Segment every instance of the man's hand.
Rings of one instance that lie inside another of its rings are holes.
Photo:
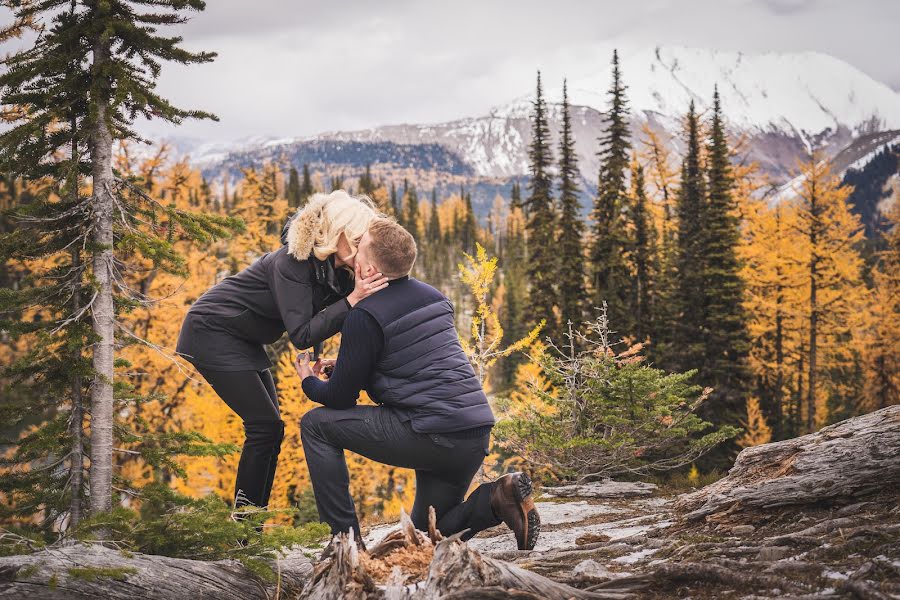
[[[333,371],[336,360],[334,359],[319,359],[312,367],[312,371],[314,375],[325,380],[329,379]]]
[[[304,352],[302,353],[298,353],[295,359],[294,365],[301,380],[301,382],[307,377],[316,375],[313,370],[313,368],[310,364],[310,356],[308,352]]]
[[[357,263],[355,269],[355,289],[348,295],[347,300],[351,307],[355,306],[359,301],[383,289],[388,286],[388,279],[378,272],[372,274],[368,277],[363,276],[360,265]]]

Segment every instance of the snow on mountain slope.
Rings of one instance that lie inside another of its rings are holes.
[[[760,161],[765,171],[786,180],[798,156],[814,145],[827,148],[832,156],[860,135],[900,128],[900,95],[845,62],[818,52],[752,54],[683,47],[657,47],[620,53],[621,67],[636,134],[644,122],[671,135],[677,147],[682,118],[692,99],[702,113],[710,108],[714,86],[718,87],[729,129],[749,136],[751,158]],[[467,162],[480,177],[507,177],[527,173],[527,148],[530,138],[531,93],[489,110],[486,115],[433,124],[398,124],[351,132],[330,132],[306,138],[269,140],[259,146],[260,151],[320,140],[414,144],[440,144]],[[602,132],[611,76],[610,55],[598,52],[597,57],[585,56],[587,64],[596,65],[569,79],[569,93],[573,111],[573,125],[582,174],[590,181],[596,172],[596,139]],[[554,138],[559,128],[559,102],[561,90],[550,84],[545,94],[550,106],[549,125]],[[194,153],[196,162],[212,166],[222,157],[220,152],[208,157]],[[523,91],[530,89],[533,82],[523,82]]]

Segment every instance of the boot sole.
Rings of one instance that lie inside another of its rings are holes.
[[[524,538],[524,543],[520,545],[519,550],[532,550],[535,546],[540,533],[540,517],[534,504],[532,496],[533,490],[533,485],[531,480],[527,473],[521,473],[516,479],[516,484],[514,488],[516,499],[520,506],[527,526]]]

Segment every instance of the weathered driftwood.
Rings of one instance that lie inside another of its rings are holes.
[[[459,534],[444,539],[434,525],[434,515],[431,511],[428,536],[414,528],[408,516],[402,512],[400,528],[390,533],[367,553],[368,557],[363,556],[350,536],[336,536],[333,541],[333,552],[327,560],[319,564],[300,596],[304,599],[329,600],[343,598],[354,600],[381,598],[388,600],[411,600],[469,598],[476,592],[479,598],[558,599],[603,598],[617,599],[630,597],[628,593],[616,592],[591,593],[562,584],[514,565],[482,555],[459,540]],[[367,567],[367,558],[381,559],[405,547],[431,550],[433,545],[433,557],[427,568],[427,575],[404,573],[396,565],[384,586],[378,585]],[[411,580],[424,579],[415,585],[406,585]]]
[[[543,495],[550,497],[612,498],[619,498],[643,496],[651,495],[657,488],[656,484],[641,482],[621,482],[609,480],[554,487],[545,487],[542,491]]]
[[[847,501],[900,483],[900,405],[894,405],[869,414],[849,419],[824,428],[818,432],[793,439],[747,448],[738,455],[735,465],[724,478],[682,498],[676,506],[689,512],[687,518],[696,519],[725,511],[732,513],[745,509],[762,509],[787,505],[816,503],[823,501]]]
[[[131,554],[97,545],[73,544],[28,555],[0,557],[0,598],[26,598],[40,600],[83,600],[100,598],[116,600],[150,599],[154,600],[195,599],[238,600],[273,597],[277,587],[282,591],[299,590],[312,570],[311,562],[300,553],[288,556],[275,567],[281,574],[280,584],[266,585],[235,560],[208,562],[135,553]]]

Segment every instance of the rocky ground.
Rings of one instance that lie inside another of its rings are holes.
[[[272,565],[279,575],[276,583],[263,582],[234,560],[209,562],[121,552],[101,545],[63,544],[31,554],[0,557],[0,598],[39,598],[48,600],[213,598],[223,600],[254,598],[352,600],[468,600],[487,598],[524,600],[590,598],[795,599],[856,598],[864,600],[900,599],[900,406],[893,406],[829,426],[813,434],[744,449],[726,476],[697,490],[673,490],[640,483],[607,482],[539,490],[536,500],[542,519],[542,533],[534,551],[518,551],[511,533],[502,526],[481,533],[468,543],[444,537],[431,526],[428,532],[417,532],[404,514],[399,523],[374,527],[368,533],[366,554],[345,536],[335,538],[331,554],[311,561],[309,549],[298,549]]]
[[[503,525],[481,533],[469,542],[470,547],[489,557],[504,560],[556,581],[587,591],[624,591],[640,598],[885,598],[900,597],[900,490],[885,490],[858,502],[743,514],[732,519],[686,520],[676,507],[684,494],[655,488],[647,497],[604,498],[603,486],[587,487],[577,497],[555,498],[541,493],[536,504],[542,517],[542,534],[534,551],[518,551],[513,536]],[[366,543],[373,544],[397,525],[383,525],[370,530]]]

